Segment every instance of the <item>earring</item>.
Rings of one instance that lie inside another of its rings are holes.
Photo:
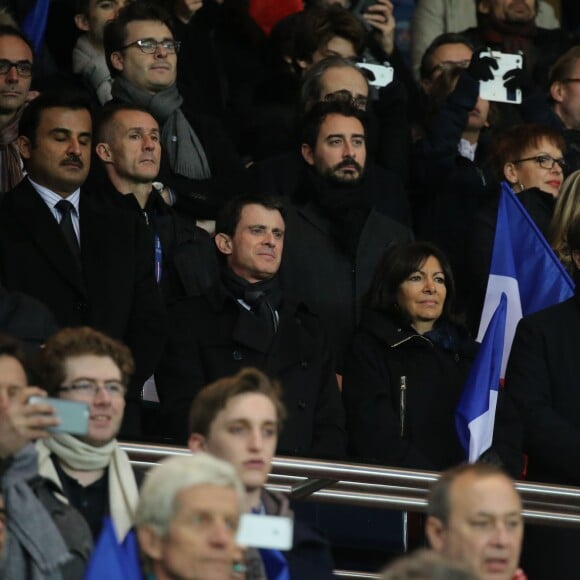
[[[520,188],[519,191],[522,192],[526,189],[525,188],[523,184],[524,183],[518,182],[518,184],[517,184],[519,187]]]

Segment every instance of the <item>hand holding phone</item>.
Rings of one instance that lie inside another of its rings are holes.
[[[493,72],[493,79],[480,82],[479,96],[483,99],[491,101],[519,104],[522,100],[522,93],[521,89],[510,86],[510,78],[514,76],[514,69],[523,69],[523,56],[520,54],[509,54],[491,50],[479,54],[483,58],[489,57],[494,59],[497,65]]]
[[[53,433],[68,433],[74,435],[84,435],[88,433],[89,417],[89,405],[86,403],[62,399],[34,396],[29,398],[29,404],[38,404],[40,403],[50,405],[54,410],[56,416],[59,420],[59,424],[46,428]]]

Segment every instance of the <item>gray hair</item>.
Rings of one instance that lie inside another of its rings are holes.
[[[420,549],[412,553],[399,558],[382,571],[381,580],[476,580],[477,576],[465,564],[452,561],[442,555],[427,549]]]
[[[228,463],[205,453],[200,452],[193,455],[171,457],[162,461],[148,472],[140,491],[140,496],[134,520],[135,527],[149,525],[160,535],[165,535],[177,508],[176,498],[180,491],[189,487],[203,485],[212,485],[235,489],[242,507],[245,497],[245,492],[242,484],[233,467]]]

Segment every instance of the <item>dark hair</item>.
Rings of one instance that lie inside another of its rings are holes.
[[[103,43],[106,61],[108,67],[112,77],[118,76],[121,73],[111,65],[111,54],[122,49],[127,43],[127,25],[132,22],[137,21],[159,21],[166,25],[170,30],[173,33],[170,21],[170,14],[160,6],[153,2],[145,0],[127,2],[119,11],[117,18],[110,20],[105,24],[103,34]]]
[[[28,358],[24,350],[24,347],[20,340],[10,335],[0,333],[0,357],[5,356],[15,359],[22,367],[29,383],[31,371]]]
[[[107,141],[111,137],[104,135],[109,131],[110,125],[117,113],[125,111],[136,111],[148,114],[153,117],[151,111],[145,107],[123,102],[110,101],[105,103],[96,114],[95,125],[95,138],[97,142]]]
[[[445,279],[446,297],[440,319],[455,322],[454,304],[455,296],[455,286],[453,274],[448,260],[443,251],[434,244],[422,241],[415,241],[391,245],[384,253],[376,267],[370,287],[363,299],[364,305],[370,309],[385,313],[394,319],[405,323],[409,322],[407,314],[398,307],[397,295],[400,285],[407,279],[409,275],[418,270],[428,257],[434,256],[440,263]]]
[[[72,327],[62,329],[48,339],[40,354],[40,370],[42,386],[50,395],[57,393],[65,378],[65,363],[67,359],[85,355],[92,355],[106,357],[110,357],[121,372],[122,382],[127,385],[130,377],[134,370],[134,362],[129,348],[123,343],[89,327]]]
[[[440,46],[450,44],[462,44],[474,51],[474,44],[464,35],[457,33],[450,32],[441,34],[434,39],[425,51],[421,59],[420,68],[420,78],[423,80],[431,77],[433,70],[433,57],[435,52]]]
[[[471,464],[464,463],[447,470],[442,473],[440,478],[431,486],[428,497],[427,515],[438,519],[446,526],[448,523],[451,512],[451,489],[456,480],[466,474],[471,474],[478,478],[485,478],[493,476],[501,476],[506,478],[507,480],[512,481],[510,477],[502,468],[497,465],[483,462],[476,462]]]
[[[7,36],[12,37],[16,37],[23,41],[29,48],[32,54],[33,61],[35,53],[34,48],[30,41],[27,37],[22,31],[15,27],[9,24],[2,24],[0,27],[0,37]]]
[[[72,89],[63,90],[54,88],[43,91],[25,107],[19,122],[19,135],[27,137],[33,147],[36,145],[36,133],[39,126],[41,117],[43,112],[48,109],[60,107],[75,110],[79,110],[86,109],[91,115],[91,103],[90,98],[84,91]]]
[[[243,369],[233,376],[221,378],[203,388],[196,396],[191,406],[189,420],[189,433],[198,433],[204,436],[208,435],[216,415],[225,408],[229,400],[239,395],[250,393],[257,393],[266,396],[275,406],[278,423],[278,429],[281,430],[283,423],[286,418],[286,410],[281,399],[281,386],[277,381],[271,380],[266,374],[255,368],[249,367]]]
[[[356,65],[352,60],[337,56],[330,56],[318,62],[308,69],[304,76],[301,88],[300,105],[303,112],[308,110],[317,102],[321,101],[322,87],[322,78],[327,71],[332,68],[349,68],[357,71],[368,85],[368,81],[366,76]]]
[[[361,56],[365,48],[366,33],[363,25],[357,17],[347,9],[337,5],[311,7],[302,12],[298,20],[294,38],[294,52],[293,59],[296,64],[300,59],[311,64],[314,53],[325,46],[335,37],[340,37],[352,43],[356,55]]]
[[[282,201],[277,197],[253,193],[251,194],[245,194],[234,197],[225,204],[218,214],[216,221],[215,233],[222,233],[227,235],[233,237],[239,222],[243,208],[248,205],[254,204],[262,206],[270,210],[278,210],[284,219],[285,217],[285,211]]]
[[[526,123],[512,126],[496,134],[492,145],[490,158],[494,174],[498,181],[504,180],[504,167],[506,163],[522,158],[526,151],[537,146],[542,139],[546,139],[553,145],[563,152],[565,151],[565,141],[560,131],[549,126],[535,123]]]
[[[355,105],[352,99],[337,99],[335,100],[321,101],[313,104],[310,110],[306,111],[302,117],[301,122],[301,143],[308,144],[311,148],[315,147],[319,132],[324,121],[328,115],[335,114],[347,117],[356,117],[361,123],[366,136],[367,130],[367,114]]]

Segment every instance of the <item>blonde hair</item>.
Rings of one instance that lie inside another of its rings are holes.
[[[552,247],[565,268],[571,273],[575,270],[568,244],[567,235],[569,227],[576,216],[580,215],[580,169],[572,173],[564,180],[557,199],[553,216],[550,223],[548,239]]]

